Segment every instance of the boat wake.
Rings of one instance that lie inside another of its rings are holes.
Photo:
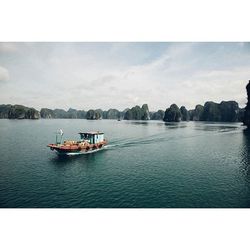
[[[146,137],[140,138],[132,138],[116,140],[111,143],[104,148],[109,149],[114,149],[118,147],[120,148],[124,148],[136,146],[146,145],[153,144],[156,142],[163,141],[167,141],[175,138],[174,137],[164,137],[165,133],[159,133],[161,134],[157,134]]]
[[[107,149],[115,149],[118,147],[120,148],[135,147],[143,145],[157,144],[168,141],[176,141],[188,139],[196,137],[202,137],[211,136],[211,132],[216,132],[212,134],[214,135],[212,136],[218,136],[222,134],[239,133],[241,132],[242,128],[237,126],[213,126],[212,129],[209,125],[209,128],[205,127],[205,129],[199,128],[196,127],[195,130],[199,130],[202,132],[200,133],[190,134],[186,135],[182,134],[176,135],[169,135],[171,134],[165,132],[152,135],[148,136],[149,137],[130,138],[113,140],[110,144],[105,147]],[[204,129],[206,132],[208,133],[204,133]]]

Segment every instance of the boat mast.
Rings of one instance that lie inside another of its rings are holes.
[[[64,134],[62,129],[59,129],[56,133],[56,144],[62,144],[62,142],[63,134]],[[60,139],[60,142],[57,140]]]

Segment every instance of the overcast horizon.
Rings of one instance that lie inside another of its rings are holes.
[[[122,110],[137,105],[148,104],[150,110],[165,109],[175,102],[179,106],[184,106],[188,109],[192,109],[198,104],[203,104],[207,101],[219,102],[233,100],[237,101],[241,107],[245,107],[247,101],[245,88],[250,78],[250,43],[166,43],[162,42],[158,43],[64,43],[57,42],[41,43],[23,43],[0,43],[0,104],[20,104],[38,109],[45,107],[53,109],[58,108],[67,109],[71,108],[88,110],[100,108],[104,110],[115,108]]]

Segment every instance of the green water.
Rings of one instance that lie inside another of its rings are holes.
[[[158,121],[141,122],[106,120],[95,121],[81,120],[41,120],[36,121],[28,120],[0,120],[0,207],[48,208],[72,207],[105,208],[159,208],[250,207],[250,137],[239,123],[211,123],[193,122],[174,124],[168,124]],[[55,131],[60,128],[64,129],[64,139],[77,139],[80,131],[96,130],[103,131],[109,143],[107,149],[92,154],[60,158],[45,145],[55,142]]]

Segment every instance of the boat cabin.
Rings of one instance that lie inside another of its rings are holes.
[[[87,141],[91,144],[94,144],[104,141],[104,133],[97,131],[99,132],[79,132],[81,140],[82,141]]]

